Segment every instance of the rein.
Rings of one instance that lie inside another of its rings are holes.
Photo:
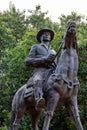
[[[62,47],[62,44],[60,44],[60,45],[57,52],[55,56],[55,58],[58,56],[60,51]]]

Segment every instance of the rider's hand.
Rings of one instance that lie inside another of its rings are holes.
[[[56,56],[56,54],[49,54],[47,57],[48,62],[53,62],[55,60]]]

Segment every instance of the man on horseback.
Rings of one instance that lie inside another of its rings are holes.
[[[42,29],[38,32],[36,37],[37,39],[40,43],[41,44],[37,44],[32,46],[29,54],[25,61],[25,64],[28,66],[30,66],[34,68],[34,73],[33,75],[29,80],[27,84],[27,87],[31,86],[30,85],[30,81],[33,85],[34,91],[34,95],[36,103],[36,109],[38,110],[44,108],[45,103],[45,99],[43,97],[43,92],[44,86],[43,88],[44,84],[46,87],[46,84],[47,80],[50,75],[51,74],[52,74],[55,69],[56,65],[55,59],[56,55],[55,51],[51,49],[50,44],[51,40],[52,41],[54,37],[54,32],[52,30],[45,28],[47,29]]]

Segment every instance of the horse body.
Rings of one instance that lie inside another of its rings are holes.
[[[50,122],[53,116],[53,114],[59,102],[64,102],[66,107],[70,114],[72,118],[75,123],[77,130],[83,130],[83,128],[80,119],[78,107],[77,98],[78,92],[78,88],[79,82],[77,77],[78,69],[78,63],[77,46],[76,35],[74,27],[70,27],[73,29],[68,28],[68,30],[64,38],[63,37],[63,42],[61,55],[56,69],[54,73],[49,77],[47,84],[47,92],[45,93],[46,97],[46,114],[42,130],[49,130],[49,128]],[[31,96],[26,98],[24,98],[24,94],[26,87],[26,85],[24,86],[18,90],[19,91],[15,94],[12,105],[12,113],[11,117],[10,130],[17,130],[17,128],[18,124],[22,117],[24,113],[24,112],[28,112],[32,120],[32,130],[38,130],[38,128],[37,124],[39,119],[40,119],[41,111],[37,111],[35,108],[35,101],[33,96],[31,99]]]

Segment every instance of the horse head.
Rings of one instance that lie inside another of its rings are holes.
[[[76,23],[74,21],[70,21],[72,22],[69,22],[68,27],[67,27],[65,35],[62,37],[62,47],[63,49],[67,49],[72,47],[72,48],[76,49],[76,50],[78,54],[78,47],[77,43],[76,30]]]
[[[72,22],[69,22],[67,30],[67,35],[72,35],[73,37],[76,33],[76,23],[74,21],[70,21]]]

